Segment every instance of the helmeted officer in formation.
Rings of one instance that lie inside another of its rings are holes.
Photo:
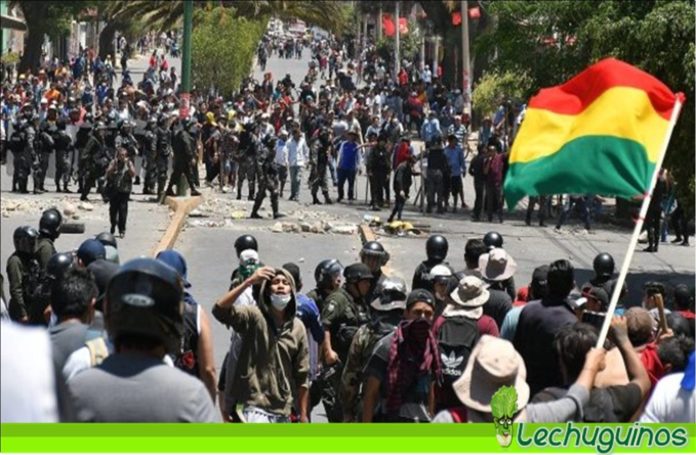
[[[329,422],[339,422],[343,420],[342,404],[336,399],[340,386],[340,378],[343,364],[347,359],[348,352],[354,336],[360,326],[368,322],[370,318],[370,311],[364,300],[370,291],[373,275],[369,268],[363,263],[355,263],[345,268],[343,273],[345,280],[344,285],[329,295],[323,307],[321,317],[326,336],[322,346],[324,363],[327,367],[332,366],[336,367],[337,373],[334,380],[326,385],[329,390],[322,395],[333,397],[333,402],[324,400],[324,405]]]
[[[92,116],[88,114],[76,133],[75,142],[75,147],[78,163],[77,176],[78,188],[78,192],[82,194],[87,181],[90,167],[88,162],[86,148],[93,133],[93,127],[91,117]]]
[[[324,198],[324,203],[328,204],[332,204],[329,194],[329,190],[327,182],[327,174],[329,167],[329,161],[331,156],[333,144],[332,139],[332,133],[329,127],[322,127],[317,138],[312,144],[310,151],[310,172],[311,192],[313,200],[313,204],[322,204],[317,195],[320,188]]]
[[[37,243],[35,256],[39,263],[41,270],[45,269],[50,258],[56,253],[56,249],[54,243],[56,239],[60,236],[60,231],[63,220],[61,212],[55,208],[49,208],[42,213],[39,223],[39,236]]]
[[[107,126],[102,122],[98,122],[87,143],[81,155],[81,168],[84,169],[85,176],[81,196],[81,201],[87,201],[89,193],[96,182],[98,193],[102,193],[104,185],[104,176],[106,169],[112,158],[107,143]]]
[[[72,166],[74,151],[73,143],[72,139],[66,130],[66,121],[63,117],[56,121],[56,130],[53,136],[55,155],[55,165],[56,169],[54,179],[57,192],[71,193],[72,192],[69,188],[70,179],[72,174]]]
[[[419,264],[414,273],[412,284],[412,289],[424,289],[433,292],[430,274],[431,269],[437,265],[444,263],[448,252],[448,241],[443,235],[431,235],[426,242],[426,253],[427,259]]]
[[[7,272],[10,293],[9,312],[11,320],[22,322],[28,322],[30,309],[32,303],[31,296],[38,283],[40,275],[40,266],[35,257],[36,247],[39,234],[37,230],[30,226],[20,226],[14,231],[13,238],[15,251],[7,260]]]
[[[54,139],[54,134],[58,131],[54,121],[44,121],[38,128],[38,133],[36,137],[35,150],[35,157],[33,167],[34,194],[41,194],[46,192],[45,185],[45,179],[48,169],[51,155],[54,151],[55,144]],[[36,127],[36,120],[34,124]]]
[[[163,115],[159,118],[156,135],[157,139],[156,154],[157,195],[158,200],[162,201],[164,196],[165,189],[167,182],[170,156],[172,155],[172,133],[170,129],[170,120],[167,116]]]
[[[389,174],[391,170],[391,157],[387,147],[387,135],[381,134],[377,137],[375,133],[371,133],[369,139],[373,141],[377,139],[377,144],[371,148],[366,158],[366,168],[370,184],[371,194],[371,209],[378,210],[383,207],[385,202],[384,197],[385,189],[388,189]],[[386,202],[389,201],[388,192]]]
[[[259,219],[263,217],[258,213],[267,191],[269,193],[273,215],[273,218],[276,219],[283,216],[279,211],[279,174],[277,164],[274,162],[276,138],[268,135],[263,144],[257,152],[257,163],[256,174],[259,180],[259,187],[250,218]]]
[[[28,193],[27,185],[35,153],[34,147],[35,145],[36,132],[33,122],[33,110],[31,105],[25,105],[10,137],[9,148],[13,154],[14,160],[14,169],[12,186],[12,190],[22,193]]]
[[[318,264],[315,269],[314,275],[316,287],[307,294],[308,297],[314,300],[320,312],[322,311],[325,302],[329,295],[340,287],[344,268],[338,259],[325,259]]]
[[[157,153],[157,117],[153,115],[148,118],[144,128],[138,136],[139,147],[144,160],[145,172],[143,194],[150,195],[155,194],[156,189],[157,175],[156,159]]]
[[[257,138],[256,131],[257,125],[253,122],[249,122],[244,125],[243,130],[239,138],[239,157],[237,181],[237,200],[241,199],[242,188],[244,180],[248,180],[248,200],[255,200],[255,193],[257,162],[257,153],[259,153],[260,143]]]
[[[431,213],[434,205],[437,205],[437,213],[444,213],[444,180],[445,176],[449,176],[448,162],[442,144],[442,137],[436,134],[433,138],[427,154],[427,203],[426,212]]]
[[[191,196],[198,196],[201,194],[196,188],[192,170],[195,165],[196,144],[195,139],[195,130],[193,135],[191,132],[195,125],[188,120],[183,120],[179,128],[176,129],[172,140],[173,160],[173,172],[170,178],[166,193],[169,196],[175,196],[173,189],[174,185],[178,185],[180,178],[183,174],[191,190]]]
[[[365,298],[366,302],[371,302],[374,297],[374,294],[379,286],[381,281],[385,278],[382,268],[389,260],[391,258],[380,242],[374,241],[369,241],[364,244],[360,252],[360,261],[367,266],[371,272],[372,276],[370,289]]]
[[[359,328],[353,339],[342,374],[340,396],[344,412],[344,422],[360,421],[359,415],[362,408],[361,397],[361,391],[365,377],[363,372],[377,342],[386,335],[391,334],[401,320],[406,306],[406,300],[408,292],[406,284],[401,278],[389,277],[381,282],[374,299],[370,302],[371,318],[369,322]]]

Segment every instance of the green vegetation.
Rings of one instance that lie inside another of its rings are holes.
[[[238,90],[242,81],[250,72],[257,46],[267,26],[267,19],[253,20],[248,20],[242,17],[235,17],[233,13],[229,8],[218,7],[210,10],[196,11],[194,15],[195,25],[192,38],[192,84],[201,90],[206,90],[212,87],[216,88],[222,96],[230,96]]]
[[[517,72],[510,70],[502,72],[495,71],[486,73],[476,84],[472,96],[472,104],[477,118],[482,118],[487,115],[492,115],[500,104],[505,99],[509,99],[515,102],[525,102],[529,97],[532,87],[532,79],[524,72]]]

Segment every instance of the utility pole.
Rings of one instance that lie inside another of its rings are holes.
[[[394,78],[398,83],[398,76],[400,69],[400,2],[396,0],[395,17],[395,67]]]
[[[462,31],[462,47],[463,51],[462,64],[463,76],[462,80],[463,86],[462,91],[464,99],[464,111],[470,115],[472,114],[471,105],[471,83],[470,85],[471,70],[469,36],[468,11],[468,3],[466,0],[462,0],[461,3]]]
[[[193,1],[191,0],[184,0],[184,21],[182,59],[182,75],[180,89],[180,118],[189,117],[190,105],[191,77],[191,52]],[[183,174],[177,183],[177,197],[186,196],[188,189],[188,184]]]
[[[382,39],[383,35],[383,27],[382,22],[383,12],[382,7],[380,4],[379,11],[377,21],[377,35],[378,41]]]

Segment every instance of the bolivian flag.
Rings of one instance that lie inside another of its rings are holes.
[[[520,129],[514,141],[509,159],[509,167],[504,186],[504,195],[510,208],[526,195],[575,194],[591,193],[629,198],[644,194],[649,188],[653,172],[671,132],[671,117],[677,101],[683,102],[683,95],[674,93],[664,84],[652,76],[624,62],[609,58],[594,64],[564,84],[542,90],[530,100]]]

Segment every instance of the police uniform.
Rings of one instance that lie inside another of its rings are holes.
[[[81,200],[86,200],[91,189],[96,183],[98,187],[98,192],[101,193],[103,189],[105,171],[111,159],[107,146],[106,140],[99,137],[97,133],[90,136],[81,156],[81,161],[85,174],[85,182],[84,180],[81,196]]]
[[[371,196],[371,205],[374,207],[382,207],[384,203],[384,190],[388,185],[388,177],[390,170],[390,157],[385,145],[380,143],[370,150],[367,157],[366,163],[368,175],[370,176]],[[389,200],[389,195],[387,192],[387,203]]]
[[[274,141],[267,141],[266,145],[262,146],[258,158],[256,172],[259,178],[259,189],[257,194],[255,200],[251,216],[253,218],[260,218],[258,211],[268,191],[270,196],[272,209],[274,218],[279,217],[278,209],[279,183],[277,166],[274,162]]]
[[[88,175],[89,165],[86,159],[87,157],[85,150],[91,136],[92,126],[90,122],[84,122],[79,128],[76,133],[75,142],[75,148],[77,152],[78,160],[78,169],[77,173],[78,187],[78,192],[82,194]]]
[[[45,122],[39,129],[38,135],[36,139],[35,150],[34,170],[33,168],[34,190],[35,194],[46,191],[44,187],[45,179],[49,164],[51,154],[54,150],[54,142],[52,134],[56,131],[54,123]]]
[[[237,200],[241,199],[242,186],[245,179],[248,180],[248,200],[254,200],[255,196],[256,175],[257,167],[257,148],[258,144],[253,131],[249,130],[251,126],[247,125],[240,138],[238,161],[237,194]]]
[[[172,148],[171,144],[172,140],[172,133],[162,120],[159,125],[156,132],[156,139],[157,143],[156,150],[156,164],[157,186],[157,195],[160,200],[163,197],[168,176],[169,164],[169,160],[172,153]]]
[[[436,143],[429,149],[427,159],[427,213],[432,212],[433,205],[436,203],[438,213],[443,213],[444,209],[443,205],[444,201],[444,177],[449,175],[448,169],[448,165],[442,144]]]
[[[69,134],[65,131],[64,124],[60,125],[53,135],[55,150],[55,163],[56,171],[54,181],[58,192],[70,192],[68,187],[72,171],[73,150],[73,141]],[[61,180],[64,185],[61,191]]]
[[[18,321],[29,315],[32,303],[31,294],[38,284],[40,273],[40,267],[38,261],[32,256],[15,252],[8,258],[7,265],[7,273],[10,293],[9,310],[10,316],[12,320]]]
[[[330,141],[323,142],[321,138],[315,140],[310,149],[310,162],[311,170],[310,175],[311,191],[313,199],[313,203],[319,203],[317,196],[318,189],[321,189],[326,204],[331,204],[332,202],[329,196],[329,191],[327,181],[327,173],[332,146]]]
[[[173,195],[173,186],[177,185],[182,174],[183,174],[191,190],[191,196],[199,194],[195,186],[192,172],[191,171],[192,164],[195,159],[195,139],[187,129],[183,127],[176,131],[172,141],[173,157],[173,171],[167,189],[167,195]]]
[[[156,189],[157,175],[156,159],[157,149],[157,138],[155,133],[156,127],[156,119],[153,118],[148,121],[146,126],[138,136],[138,140],[141,153],[144,159],[145,171],[143,194],[154,194]]]
[[[41,270],[45,270],[47,264],[49,260],[56,252],[53,240],[41,233],[37,243],[35,255],[38,262]]]
[[[31,172],[31,168],[34,152],[35,130],[30,123],[23,119],[20,123],[15,126],[15,130],[12,135],[10,144],[10,148],[13,153],[14,157],[13,189],[22,193],[27,193],[28,178]]]

